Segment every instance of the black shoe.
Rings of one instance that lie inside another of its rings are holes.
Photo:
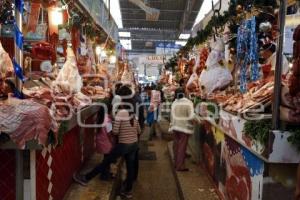
[[[132,193],[130,192],[121,192],[121,197],[128,199],[132,199],[133,197]]]
[[[87,186],[88,182],[85,177],[85,176],[78,174],[74,173],[73,176],[73,180],[83,186]]]
[[[101,174],[100,176],[100,180],[103,181],[109,181],[115,178],[109,173],[110,174]]]

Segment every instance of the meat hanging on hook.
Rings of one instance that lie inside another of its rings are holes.
[[[213,18],[215,19],[219,19],[220,17],[220,11],[222,7],[222,0],[219,1],[219,8],[217,9],[215,9],[214,1],[212,0],[212,4]],[[218,35],[218,28],[215,24],[214,26],[215,32],[213,35],[214,39],[215,42],[216,40],[216,35]]]

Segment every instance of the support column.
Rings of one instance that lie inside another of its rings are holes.
[[[282,0],[281,2],[280,0],[280,6],[279,17],[280,29],[279,33],[280,33],[278,41],[278,45],[276,57],[275,79],[274,84],[274,94],[273,115],[272,122],[273,126],[273,130],[278,130],[280,127],[280,114],[281,94],[281,84],[282,70],[283,52],[284,32],[285,25],[286,11],[286,7],[287,3],[286,0]]]
[[[30,153],[30,200],[36,200],[36,150],[31,150]]]
[[[16,150],[16,200],[24,200],[24,179],[23,162],[23,151],[21,150]]]

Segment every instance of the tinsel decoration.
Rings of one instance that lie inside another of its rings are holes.
[[[240,91],[244,94],[247,90],[247,67],[249,64],[251,65],[250,70],[250,76],[252,81],[255,81],[259,79],[258,55],[257,37],[256,32],[256,22],[255,17],[253,17],[249,20],[245,20],[238,30],[237,41],[237,62],[239,66],[240,64]]]
[[[259,71],[258,58],[259,60],[258,51],[258,40],[256,32],[256,18],[254,17],[252,17],[250,21],[251,25],[250,42],[250,54],[251,72],[251,80],[254,81],[258,80],[259,78]]]
[[[13,63],[14,71],[17,77],[23,82],[27,79],[24,77],[22,67],[17,63],[15,59],[13,59]]]
[[[15,34],[14,37],[15,38],[15,42],[19,49],[23,49],[23,45],[24,41],[23,43],[24,38],[22,33],[18,27],[16,23],[14,25]]]
[[[15,22],[14,25],[14,33],[15,31],[14,38],[16,46],[21,53],[23,50],[24,39],[23,34],[20,30],[21,30],[18,23]],[[23,83],[25,80],[25,76],[24,78],[23,71],[21,65],[23,63],[18,63],[18,62],[14,57],[13,61],[13,65],[15,74],[19,80],[20,79]],[[15,0],[16,11],[15,16],[23,16],[24,12],[24,1],[22,0]],[[14,88],[14,96],[18,98],[23,98],[22,92],[17,90],[19,89],[18,88]]]
[[[243,93],[245,93],[247,89],[247,59],[248,55],[247,34],[246,21],[241,25],[238,30],[237,39],[237,62],[240,66],[240,91]]]

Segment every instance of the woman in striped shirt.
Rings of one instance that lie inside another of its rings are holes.
[[[74,176],[74,180],[81,184],[85,186],[89,180],[105,171],[110,165],[115,160],[120,157],[124,157],[126,162],[127,174],[126,180],[122,189],[121,194],[127,198],[131,198],[132,196],[131,192],[134,180],[135,180],[136,165],[135,165],[138,147],[138,136],[142,133],[138,122],[135,116],[133,99],[129,98],[132,94],[130,88],[123,86],[120,90],[120,96],[122,97],[122,101],[118,107],[119,109],[115,117],[115,120],[113,124],[113,134],[118,135],[118,144],[114,148],[110,154],[96,167],[92,171],[87,174],[82,176],[78,175]]]

